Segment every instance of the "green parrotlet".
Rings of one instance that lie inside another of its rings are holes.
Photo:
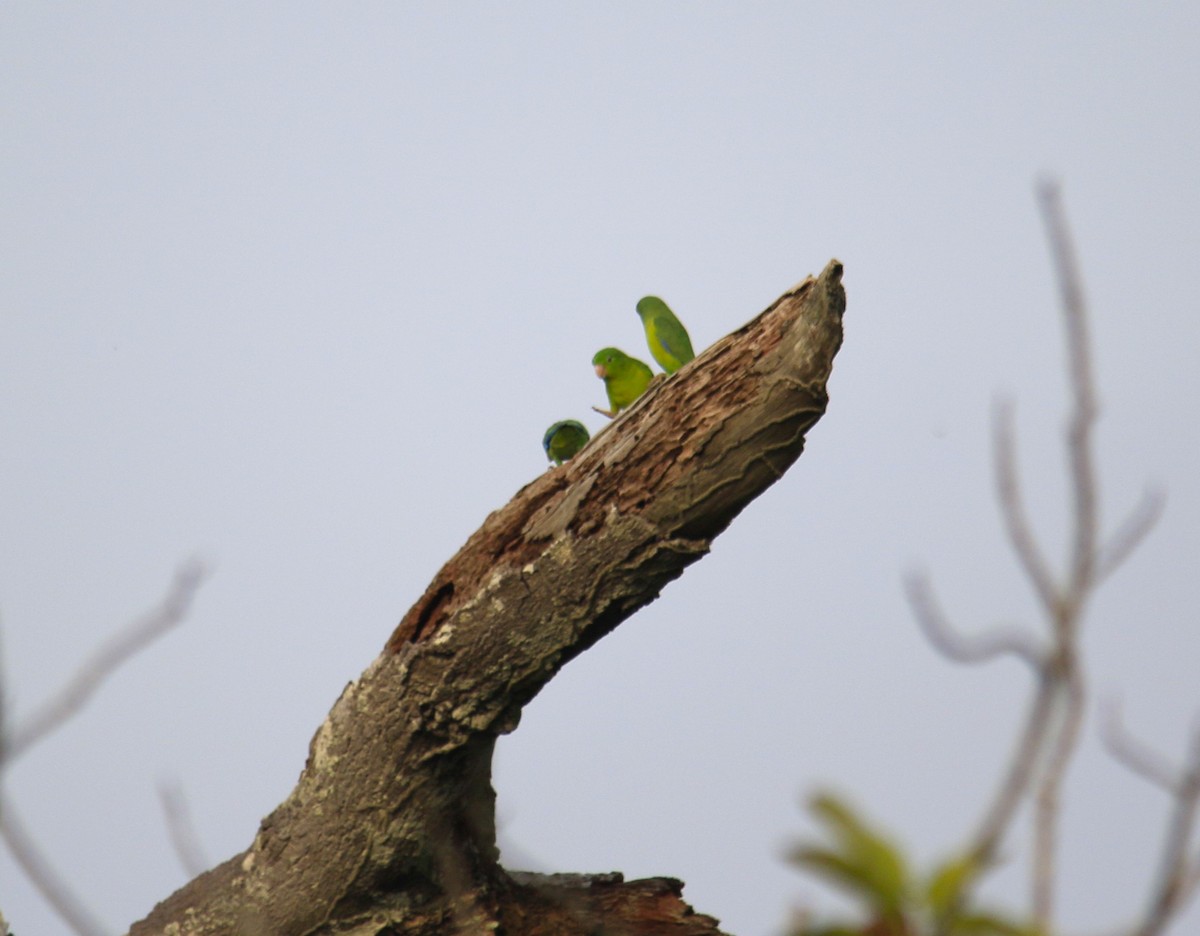
[[[687,331],[663,300],[655,296],[646,296],[637,303],[637,311],[643,323],[649,348],[654,359],[668,374],[672,374],[695,357]]]
[[[583,424],[575,420],[562,420],[549,427],[543,438],[543,446],[548,459],[560,466],[579,452],[590,439],[589,432]]]
[[[595,411],[612,418],[621,410],[627,407],[646,390],[653,377],[653,373],[647,364],[629,356],[619,349],[610,347],[597,352],[592,361],[597,376],[604,380],[611,409],[607,411],[593,406]]]

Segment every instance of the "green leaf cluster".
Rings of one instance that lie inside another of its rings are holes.
[[[816,875],[847,893],[862,909],[858,921],[805,922],[794,928],[790,936],[1049,936],[1036,927],[1018,921],[1016,917],[979,908],[974,890],[988,868],[969,855],[957,855],[939,864],[927,875],[915,875],[902,851],[836,795],[826,792],[813,796],[808,809],[826,832],[827,842],[802,841],[789,852],[789,860],[804,871]]]

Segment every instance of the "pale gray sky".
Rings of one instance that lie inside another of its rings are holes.
[[[1110,528],[1151,482],[1168,490],[1167,513],[1154,537],[1100,593],[1086,638],[1095,687],[1122,693],[1133,729],[1175,755],[1200,704],[1200,374],[1200,319],[1190,281],[1200,246],[1200,6],[1180,4],[604,4],[51,4],[13,1],[0,7],[0,598],[8,696],[19,715],[57,685],[104,635],[158,599],[178,562],[197,552],[216,565],[188,623],[123,670],[81,716],[12,769],[9,788],[46,850],[115,931],[181,884],[154,787],[178,778],[212,860],[238,852],[295,782],[316,725],[464,537],[545,465],[539,439],[551,421],[575,416],[597,429],[603,390],[588,361],[605,344],[645,351],[633,303],[650,291],[672,303],[703,348],[836,256],[844,262],[849,306],[826,419],[810,434],[808,452],[663,597],[563,671],[498,748],[495,779],[508,854],[547,870],[681,876],[687,899],[740,936],[778,933],[793,902],[837,903],[779,859],[788,839],[810,828],[796,801],[821,784],[836,785],[928,861],[962,841],[989,795],[1027,696],[1028,677],[1012,662],[967,672],[940,659],[921,638],[901,596],[900,574],[918,565],[933,570],[947,608],[967,626],[1032,617],[1033,605],[1002,542],[989,473],[989,405],[1000,392],[1017,398],[1026,483],[1039,528],[1062,553],[1062,329],[1031,183],[1046,170],[1062,178],[1092,305],[1103,410],[1099,456]],[[1098,750],[1093,723],[1070,779],[1061,901],[1067,924],[1095,928],[1136,914],[1153,869],[1168,803]],[[20,936],[65,932],[1,855],[0,904]],[[1019,840],[993,891],[1012,903],[1026,894]],[[1200,928],[1199,909],[1175,933]]]

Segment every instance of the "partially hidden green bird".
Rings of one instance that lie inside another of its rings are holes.
[[[543,437],[543,446],[548,458],[557,465],[561,465],[576,455],[589,441],[590,436],[586,427],[578,421],[569,419],[557,422],[550,426]]]
[[[621,410],[633,403],[648,387],[654,374],[648,365],[616,348],[609,347],[597,352],[592,361],[597,376],[603,379],[611,409],[605,410],[593,406],[595,411],[612,418]]]
[[[672,374],[695,357],[688,333],[680,321],[662,299],[656,296],[646,296],[637,303],[637,311],[643,323],[650,352],[655,360],[667,374]]]

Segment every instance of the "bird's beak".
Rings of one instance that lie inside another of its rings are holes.
[[[606,377],[606,370],[603,364],[597,364],[594,368],[596,375],[602,379]]]

